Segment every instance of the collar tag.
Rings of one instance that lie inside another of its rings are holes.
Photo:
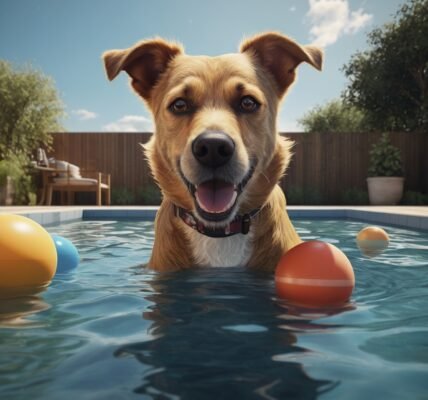
[[[242,218],[241,225],[241,233],[244,234],[248,234],[251,222],[250,216],[249,214],[245,214]]]

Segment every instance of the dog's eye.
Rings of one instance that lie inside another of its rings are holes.
[[[170,111],[174,113],[175,114],[185,114],[192,110],[191,109],[189,102],[182,98],[179,98],[174,101],[173,101],[169,107]]]
[[[257,111],[260,106],[260,103],[251,96],[243,96],[241,100],[239,106],[240,111],[244,113],[252,113],[256,111]]]

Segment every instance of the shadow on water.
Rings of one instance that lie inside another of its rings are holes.
[[[296,344],[296,336],[290,329],[284,329],[284,305],[275,300],[272,277],[261,277],[242,269],[211,269],[160,275],[151,282],[153,293],[146,298],[154,303],[143,315],[144,319],[153,321],[149,332],[154,336],[153,340],[121,346],[114,354],[118,357],[132,356],[150,369],[143,377],[141,384],[133,390],[137,393],[148,395],[156,399],[237,399],[241,398],[292,399],[313,399],[336,386],[337,382],[313,379],[304,370],[301,364],[293,361],[284,361],[283,355],[308,351]],[[297,318],[302,323],[303,318]]]

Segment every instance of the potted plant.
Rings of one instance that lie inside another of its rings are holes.
[[[370,163],[368,171],[368,176],[367,180],[370,204],[375,205],[394,205],[399,203],[403,194],[404,179],[403,174],[403,166],[401,158],[400,150],[391,144],[388,133],[384,133],[379,142],[374,144],[370,152]]]

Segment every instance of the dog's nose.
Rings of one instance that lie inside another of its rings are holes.
[[[222,166],[230,160],[235,150],[235,143],[227,134],[220,132],[207,131],[199,135],[192,143],[192,152],[196,159],[202,164],[208,167],[214,168]]]

